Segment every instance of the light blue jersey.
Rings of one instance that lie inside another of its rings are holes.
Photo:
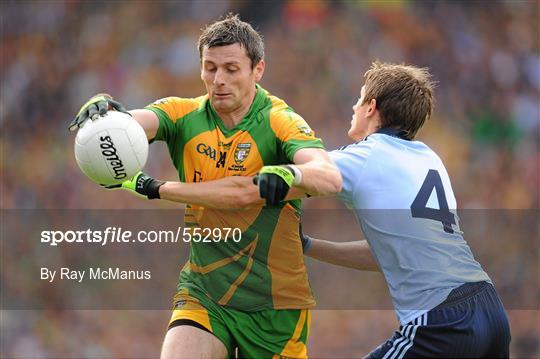
[[[354,210],[363,232],[386,279],[400,323],[404,325],[415,319],[444,301],[452,289],[469,282],[491,281],[474,257],[460,230],[456,211],[457,205],[447,172],[440,158],[423,142],[399,139],[397,131],[382,130],[357,143],[329,153],[343,176],[343,187],[339,197],[350,208]]]

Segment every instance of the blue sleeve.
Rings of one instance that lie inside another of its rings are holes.
[[[371,151],[370,147],[361,142],[359,143],[343,147],[341,149],[328,152],[331,158],[339,169],[343,180],[341,192],[338,194],[338,198],[343,201],[347,205],[352,206],[354,202],[354,195],[355,189],[360,181],[360,177],[368,156]]]

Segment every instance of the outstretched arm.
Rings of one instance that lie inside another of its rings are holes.
[[[307,194],[311,196],[328,196],[337,194],[341,189],[342,179],[339,171],[325,150],[316,148],[305,148],[297,151],[293,159],[295,166],[301,173],[301,180],[292,188]]]
[[[259,196],[258,187],[254,185],[251,177],[233,176],[212,181],[192,183],[178,182],[166,182],[157,180],[149,176],[142,172],[140,172],[130,179],[120,184],[115,185],[103,186],[109,189],[121,188],[150,199],[163,199],[176,202],[193,204],[211,208],[230,209],[246,208],[262,206],[264,201]]]
[[[192,183],[176,182],[165,182],[159,189],[159,198],[177,202],[193,204],[211,208],[226,208],[233,209],[246,208],[264,205],[264,200],[259,197],[258,187],[254,185],[251,177],[232,176],[217,180],[205,182]]]
[[[306,235],[302,234],[303,238],[305,255],[320,261],[337,265],[350,268],[367,271],[381,271],[371,252],[368,242],[364,240],[349,242],[334,242],[313,238]]]

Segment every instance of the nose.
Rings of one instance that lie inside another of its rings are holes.
[[[221,69],[217,69],[215,74],[213,83],[216,85],[224,85],[224,71]]]

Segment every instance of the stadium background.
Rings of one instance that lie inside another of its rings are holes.
[[[223,1],[1,1],[0,12],[2,41],[0,62],[1,86],[0,118],[1,128],[1,211],[20,209],[68,209],[177,208],[171,204],[140,201],[126,193],[106,193],[81,175],[73,158],[73,137],[65,128],[82,103],[95,92],[107,91],[129,108],[138,108],[169,94],[187,97],[201,95],[204,90],[198,74],[198,54],[195,46],[201,27],[228,11],[237,12],[264,33],[267,68],[261,85],[290,104],[305,118],[330,150],[348,142],[346,135],[354,103],[359,93],[363,74],[372,60],[404,62],[430,67],[439,85],[436,91],[437,105],[434,117],[419,137],[437,151],[447,166],[461,210],[467,211],[503,210],[537,214],[539,206],[540,60],[540,5],[535,1],[394,1],[390,2],[332,1]],[[154,357],[159,349],[169,311],[84,311],[80,310],[8,311],[2,311],[0,357]],[[473,249],[504,294],[512,325],[512,356],[517,357],[540,356],[539,302],[539,227],[514,224],[501,224],[474,244]],[[314,313],[310,349],[312,357],[359,357],[391,334],[397,323],[392,310],[319,310]],[[353,220],[338,226],[324,221],[312,221],[307,233],[330,237],[339,227],[340,240],[351,240],[360,233]],[[163,145],[153,145],[146,172],[163,179],[176,178]],[[359,282],[352,294],[363,298],[369,290],[387,300],[381,275],[357,273]],[[314,209],[342,208],[335,200],[308,200],[304,207]],[[337,276],[345,270],[311,264]],[[10,282],[10,273],[0,273],[2,283]],[[493,237],[499,237],[501,245],[493,246]],[[340,277],[329,278],[334,284]]]

